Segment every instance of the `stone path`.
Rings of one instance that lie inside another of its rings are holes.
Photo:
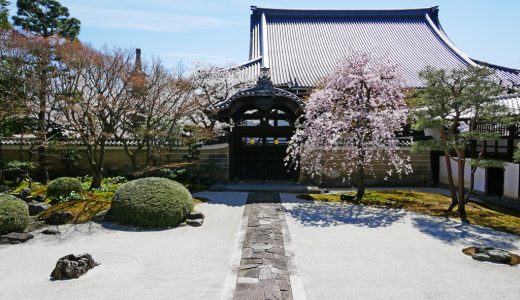
[[[284,247],[284,240],[282,232],[282,228],[285,219],[279,194],[270,192],[253,192],[249,194],[244,212],[248,218],[239,271],[233,299],[293,299],[289,274],[289,258],[286,254]]]

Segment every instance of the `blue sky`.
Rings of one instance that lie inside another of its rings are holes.
[[[72,16],[79,18],[82,22],[82,30],[80,39],[99,47],[104,45],[128,48],[141,47],[146,57],[160,57],[166,65],[173,68],[180,61],[188,67],[194,62],[203,62],[217,64],[242,63],[248,59],[250,6],[254,5],[263,7],[343,9],[412,8],[440,5],[440,21],[448,35],[460,49],[474,58],[502,65],[520,69],[520,1],[516,0],[491,1],[487,0],[439,0],[435,1],[419,0],[394,0],[390,1],[378,0],[320,0],[252,1],[238,0],[60,0],[62,4],[69,7]]]

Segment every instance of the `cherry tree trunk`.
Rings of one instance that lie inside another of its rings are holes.
[[[356,199],[359,201],[360,200],[364,197],[365,191],[366,190],[365,183],[365,174],[363,165],[359,165],[358,168],[358,178]]]

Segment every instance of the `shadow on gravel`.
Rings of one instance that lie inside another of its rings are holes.
[[[201,198],[206,204],[211,205],[224,205],[232,207],[236,207],[245,206],[247,197],[249,193],[245,192],[223,192],[206,191],[200,192],[193,193],[193,197],[197,198]]]
[[[511,250],[517,249],[514,243],[520,241],[520,237],[488,228],[480,227],[469,224],[454,221],[439,217],[437,218],[422,216],[417,216],[412,219],[414,228],[415,227],[421,232],[449,244],[460,244],[474,246],[486,246]]]
[[[305,226],[323,227],[327,227],[345,224],[349,224],[362,227],[374,228],[383,227],[387,227],[400,220],[405,216],[405,212],[400,210],[390,209],[380,209],[356,205],[333,203],[325,203],[308,202],[304,203],[297,203],[290,207],[284,209],[285,213],[292,217]]]

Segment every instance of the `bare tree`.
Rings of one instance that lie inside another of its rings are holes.
[[[218,103],[228,99],[238,92],[245,89],[253,86],[255,82],[242,68],[211,66],[213,65],[197,65],[191,77],[191,81],[195,91],[192,98],[192,106],[191,121],[196,124],[213,130],[217,124],[216,120],[208,117],[208,112],[210,108]]]
[[[59,108],[63,115],[64,123],[74,136],[81,139],[86,148],[87,156],[93,178],[91,188],[97,188],[101,186],[104,170],[106,140],[112,139],[123,130],[124,120],[128,112],[133,109],[134,105],[129,94],[130,75],[132,70],[132,63],[133,56],[131,52],[117,49],[98,51],[90,47],[82,45],[78,42],[70,42],[56,49],[61,61],[59,75],[55,81],[55,88],[60,91],[58,97]]]
[[[130,158],[134,171],[140,168],[138,157],[144,153],[145,157],[144,167],[157,162],[158,153],[164,145],[174,143],[179,134],[177,130],[186,115],[188,108],[188,99],[191,93],[191,86],[189,82],[177,74],[173,74],[164,68],[160,60],[153,60],[149,66],[145,66],[144,70],[139,70],[139,64],[133,72],[131,84],[131,94],[134,105],[132,110],[128,111],[122,130],[116,133],[116,138],[122,142],[126,153]]]

